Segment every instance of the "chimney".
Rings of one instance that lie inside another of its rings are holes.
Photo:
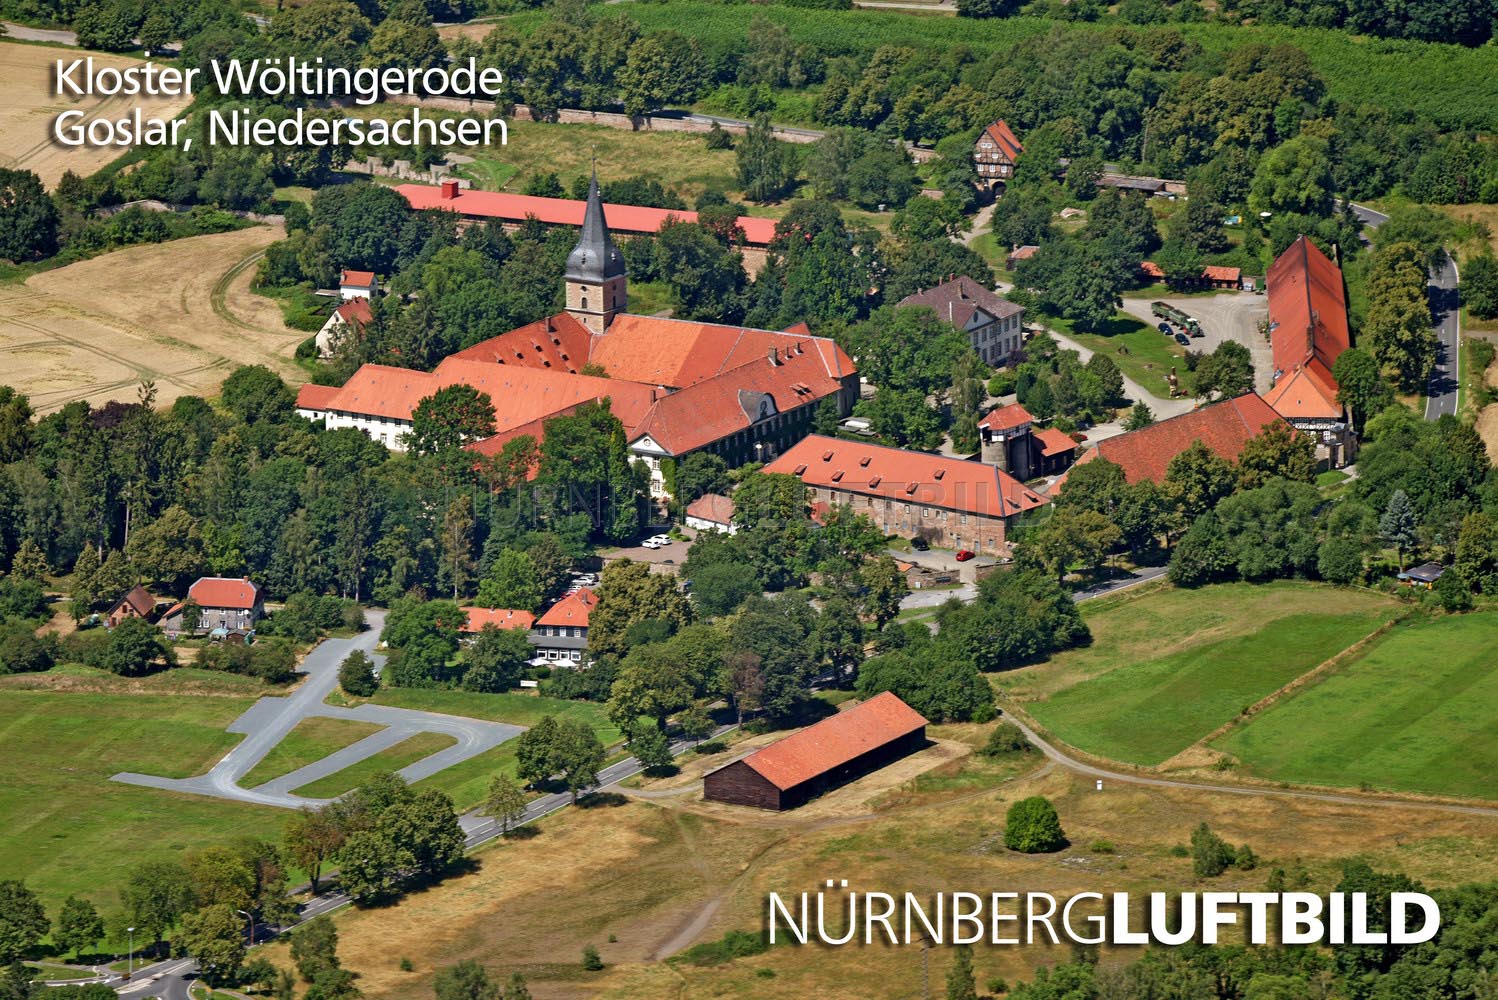
[[[767,355],[770,365],[776,367],[780,366],[781,362],[777,346],[772,346],[767,349]]]
[[[459,183],[456,179],[442,180],[440,187],[441,188],[440,195],[441,200],[453,200],[458,196],[459,188]]]

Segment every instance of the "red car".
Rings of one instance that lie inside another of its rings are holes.
[[[956,552],[955,557],[956,561],[963,562],[973,559],[975,557],[975,553],[970,550],[964,549]]]

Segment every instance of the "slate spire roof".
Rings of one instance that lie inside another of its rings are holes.
[[[625,262],[613,242],[607,226],[596,170],[591,179],[579,241],[567,259],[565,277],[570,280],[601,284],[606,279],[625,275]]]

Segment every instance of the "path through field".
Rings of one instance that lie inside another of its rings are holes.
[[[291,357],[297,344],[309,335],[283,325],[277,304],[250,291],[256,263],[267,245],[283,235],[280,226],[256,226],[249,229],[127,249],[33,276],[22,285],[0,286],[0,365],[5,371],[5,383],[28,395],[37,411],[48,412],[79,399],[98,405],[112,399],[134,401],[139,382],[154,379],[160,405],[184,395],[211,395],[237,365],[264,364],[291,381],[301,381]]]

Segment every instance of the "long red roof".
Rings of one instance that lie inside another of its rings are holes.
[[[204,609],[224,609],[247,610],[253,608],[260,598],[260,586],[246,578],[203,577],[196,581],[189,589],[188,597]]]
[[[1338,416],[1342,410],[1336,399],[1338,387],[1331,370],[1336,360],[1350,345],[1350,332],[1341,271],[1316,245],[1302,235],[1270,265],[1266,277],[1271,342],[1278,389],[1268,395],[1271,403],[1286,416]],[[1303,370],[1307,378],[1294,378],[1294,374]]]
[[[809,486],[833,489],[905,503],[915,503],[989,517],[1006,517],[1045,505],[1049,501],[994,465],[819,435],[810,435],[767,465],[762,472],[792,474]]]
[[[928,724],[927,720],[891,692],[886,691],[744,757],[742,762],[782,791],[791,789],[889,743],[919,730]]]
[[[531,216],[548,225],[582,226],[586,204],[583,200],[554,198],[459,188],[452,196],[444,196],[443,187],[436,185],[404,184],[394,187],[416,210],[433,209],[455,211],[470,217],[495,218],[519,224]],[[654,234],[670,219],[694,223],[698,220],[697,212],[605,203],[604,207],[609,229],[615,233]],[[765,247],[773,240],[776,219],[742,216],[736,220],[750,246]]]
[[[1245,443],[1263,431],[1266,426],[1280,421],[1281,417],[1258,394],[1250,392],[1235,398],[1214,403],[1150,425],[1144,428],[1100,441],[1080,457],[1077,464],[1101,458],[1121,466],[1129,483],[1148,479],[1157,483],[1163,481],[1171,459],[1199,441],[1220,457],[1232,461],[1236,460]]]
[[[988,137],[993,140],[1008,159],[1012,162],[1017,162],[1019,155],[1023,153],[1024,148],[1004,119],[1000,119],[989,125],[985,130]]]
[[[529,611],[502,608],[492,609],[477,607],[466,607],[461,609],[466,614],[466,619],[459,631],[466,634],[480,632],[486,626],[493,625],[501,629],[523,629],[528,630],[534,626],[535,616]]]

